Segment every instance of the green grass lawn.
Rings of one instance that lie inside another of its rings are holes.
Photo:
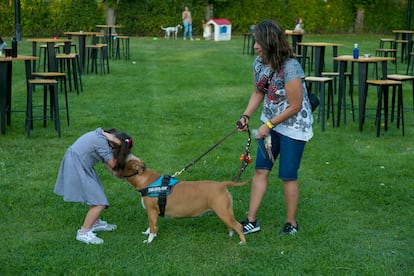
[[[362,133],[348,113],[348,122],[335,129],[329,120],[323,133],[315,112],[314,138],[307,144],[300,170],[301,196],[298,215],[301,231],[295,237],[279,237],[278,233],[284,224],[285,212],[281,182],[274,171],[270,178],[269,188],[258,215],[263,231],[247,236],[247,244],[240,247],[238,237],[229,238],[224,224],[212,213],[199,218],[175,220],[160,218],[159,234],[152,244],[142,244],[145,236],[140,233],[148,227],[146,213],[141,207],[139,194],[127,182],[113,177],[100,164],[96,168],[103,182],[111,207],[103,213],[103,219],[118,225],[116,232],[98,234],[106,241],[102,246],[86,245],[75,240],[76,231],[81,225],[87,209],[85,205],[66,202],[52,193],[59,165],[66,150],[81,134],[99,127],[115,127],[126,131],[134,137],[133,153],[146,161],[148,166],[164,174],[172,174],[200,155],[234,127],[252,92],[252,56],[242,55],[243,41],[240,36],[226,42],[169,40],[146,38],[131,38],[131,60],[110,60],[111,73],[107,75],[83,75],[84,91],[79,95],[69,93],[70,127],[65,124],[65,111],[61,111],[62,137],[58,138],[51,122],[43,129],[41,121],[36,121],[29,140],[24,133],[24,113],[13,113],[11,126],[0,140],[0,275],[299,275],[409,275],[414,273],[414,185],[413,181],[414,147],[414,116],[410,84],[404,84],[406,136],[392,122],[387,133],[381,128],[381,137],[375,137],[375,122],[373,116],[367,117]],[[222,181],[231,179],[238,171],[247,136],[243,133],[236,133],[179,177],[184,180],[212,179]],[[352,53],[353,44],[358,42],[361,54],[374,54],[381,36],[375,35],[318,36],[306,35],[303,41],[343,42],[339,55]],[[13,64],[13,110],[24,110],[26,98],[23,62]],[[250,186],[231,188],[236,218],[240,220],[245,218],[248,207]],[[19,45],[19,54],[31,54],[31,44],[24,40]],[[242,174],[242,180],[250,180],[253,174],[253,164]],[[367,107],[375,108],[375,90],[369,93]],[[251,119],[251,128],[259,127],[259,111]],[[405,73],[405,64],[398,64],[400,73]],[[253,140],[252,151],[255,156],[256,144]],[[327,67],[332,65],[328,58]]]

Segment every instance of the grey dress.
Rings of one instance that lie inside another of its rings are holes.
[[[55,186],[54,193],[63,197],[65,201],[86,203],[90,205],[101,205],[110,206],[104,192],[103,186],[94,168],[95,165],[100,162],[107,163],[112,157],[112,150],[102,129],[98,128],[79,137],[72,146],[67,149],[60,167]]]

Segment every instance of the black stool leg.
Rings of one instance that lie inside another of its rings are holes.
[[[383,87],[382,86],[383,91],[384,105],[384,130],[387,131],[388,129],[388,108],[389,90],[389,86],[387,85]]]
[[[26,132],[27,138],[30,138],[30,131],[32,127],[32,122],[33,120],[32,115],[33,117],[32,110],[32,103],[33,85],[31,84],[29,84],[28,98],[27,102],[26,113]]]
[[[54,85],[50,85],[51,91],[51,95],[53,92],[54,106],[54,112],[55,128],[58,133],[58,136],[60,139],[61,135],[60,125],[59,110],[58,93],[57,84],[52,84]]]
[[[377,137],[381,136],[380,135],[381,116],[382,104],[382,96],[383,92],[382,90],[382,86],[380,86],[380,92],[379,90],[378,100],[376,116],[377,132]]]
[[[322,131],[326,130],[325,129],[325,87],[324,83],[318,83],[320,94],[320,109],[322,125]]]
[[[72,58],[74,59],[71,59],[72,67],[72,71],[74,83],[74,86],[76,90],[78,95],[79,95],[79,86],[77,70],[76,63],[76,58]]]
[[[403,103],[402,88],[402,84],[400,85],[398,85],[398,106],[397,110],[398,114],[397,121],[397,128],[399,128],[400,122],[400,117],[401,119],[402,133],[403,137],[405,135],[404,118],[404,110]]]
[[[353,93],[353,83],[351,79],[352,78],[352,74],[349,78],[349,87],[350,85],[349,93],[351,102],[351,106],[353,122],[355,122],[354,106]]]
[[[328,84],[328,110],[331,109],[332,123],[333,127],[335,126],[334,113],[334,104],[333,100],[334,94],[333,89],[333,85],[332,81],[329,81]]]
[[[76,56],[76,62],[75,60],[76,65],[79,78],[79,82],[81,91],[83,91],[83,87],[81,74],[82,74],[80,69],[79,60],[79,55]]]

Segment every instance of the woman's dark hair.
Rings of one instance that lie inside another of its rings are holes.
[[[123,170],[125,167],[125,163],[127,157],[130,153],[133,145],[133,140],[131,136],[124,132],[118,130],[114,128],[107,130],[104,131],[112,134],[119,139],[121,143],[120,145],[113,143],[111,145],[113,149],[113,153],[114,157],[116,160],[116,165],[114,169],[114,170],[119,171]]]
[[[254,30],[254,34],[256,42],[260,45],[263,51],[263,62],[269,65],[273,70],[277,71],[281,70],[284,63],[287,59],[293,57],[293,52],[284,30],[276,21],[270,20],[265,20],[256,25]]]

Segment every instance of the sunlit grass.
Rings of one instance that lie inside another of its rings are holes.
[[[319,122],[314,124],[315,137],[307,144],[300,170],[301,197],[298,216],[302,231],[297,237],[287,238],[276,235],[284,223],[285,211],[282,188],[276,173],[272,172],[268,191],[258,214],[263,231],[247,236],[246,246],[238,246],[238,238],[228,238],[225,225],[213,214],[199,218],[180,220],[160,219],[158,236],[151,245],[143,244],[144,236],[140,233],[147,228],[146,212],[141,208],[139,194],[124,181],[114,178],[100,165],[97,169],[112,207],[104,212],[103,218],[119,226],[116,232],[99,234],[105,241],[104,246],[87,246],[75,240],[76,231],[82,222],[88,206],[65,202],[53,193],[54,182],[65,150],[81,134],[99,127],[118,127],[134,136],[134,153],[146,161],[148,166],[164,174],[172,174],[196,158],[232,129],[244,108],[252,91],[252,56],[242,55],[242,38],[235,37],[230,42],[153,40],[149,38],[131,38],[131,60],[110,60],[111,73],[107,75],[83,75],[84,91],[79,96],[72,92],[69,96],[71,121],[68,127],[62,118],[62,138],[58,138],[50,122],[46,129],[37,121],[28,140],[24,131],[24,113],[13,113],[11,125],[0,139],[0,230],[2,234],[0,245],[0,275],[39,275],[68,274],[91,275],[334,275],[408,275],[414,272],[413,206],[414,116],[410,86],[404,86],[406,136],[392,122],[386,134],[382,128],[380,138],[375,137],[375,123],[372,117],[366,119],[363,132],[359,132],[357,124],[348,117],[348,123],[337,128],[328,123],[325,132],[321,132]],[[238,171],[247,136],[238,132],[179,177],[184,180],[212,179],[230,180]],[[345,44],[339,50],[339,54],[350,54],[354,43],[359,43],[361,53],[374,53],[380,36],[351,36],[304,36],[307,41],[332,41]],[[22,64],[15,63],[13,69],[13,109],[25,110],[26,95]],[[238,220],[244,219],[248,208],[250,186],[229,189],[234,199],[234,211]],[[24,40],[19,46],[20,54],[31,54],[31,45]],[[254,166],[249,166],[241,179],[251,179]],[[251,128],[258,128],[258,111],[252,118]],[[370,93],[368,103],[375,108],[375,97]],[[405,73],[405,66],[399,64],[400,73]],[[253,157],[256,150],[254,140],[252,145]]]

